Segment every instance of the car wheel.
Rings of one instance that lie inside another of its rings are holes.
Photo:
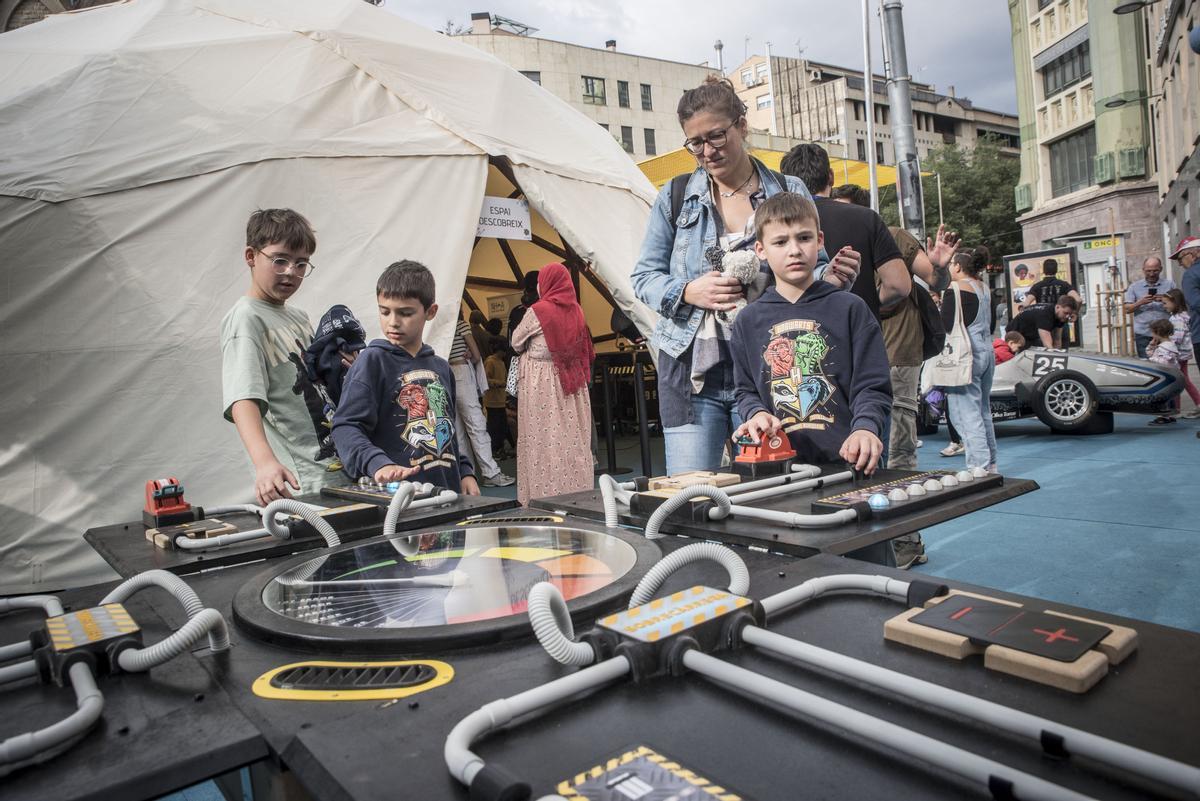
[[[1062,370],[1043,377],[1036,385],[1031,399],[1034,412],[1038,419],[1058,433],[1075,433],[1085,431],[1091,427],[1097,411],[1098,394],[1094,383],[1081,373],[1070,370]]]

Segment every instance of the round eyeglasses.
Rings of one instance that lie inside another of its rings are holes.
[[[285,256],[269,254],[261,250],[256,251],[266,257],[273,268],[276,274],[283,274],[290,269],[297,275],[301,277],[306,277],[312,273],[315,269],[315,265],[305,259],[293,260]]]

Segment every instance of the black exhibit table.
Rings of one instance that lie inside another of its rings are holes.
[[[0,779],[0,798],[24,801],[69,801],[155,798],[268,757],[268,748],[258,729],[242,715],[213,676],[187,653],[143,674],[120,674],[96,679],[105,702],[101,719],[74,747],[42,764],[24,767]],[[24,681],[0,685],[0,740],[61,721],[76,709],[73,689]],[[146,645],[160,641],[171,632],[154,608],[172,603],[159,589],[148,589],[125,602],[126,608],[143,630]],[[0,615],[0,645],[23,640],[46,619],[42,610],[24,610]],[[111,584],[57,594],[67,611],[93,606],[115,585]],[[207,652],[206,640],[196,646]]]
[[[729,519],[700,522],[673,516],[661,525],[660,532],[734,544],[759,547],[799,557],[809,557],[819,553],[854,556],[874,561],[878,545],[899,536],[947,521],[1038,489],[1035,481],[1005,476],[1001,486],[982,488],[954,499],[902,514],[824,528],[796,528],[757,519]],[[808,514],[813,501],[847,489],[918,475],[918,471],[881,470],[861,482],[848,482],[754,501],[752,505],[760,509]],[[595,489],[532,500],[531,505],[537,508],[561,512],[603,522],[604,512],[600,491]],[[650,515],[632,512],[624,505],[618,507],[620,523],[641,529]],[[823,476],[845,470],[845,465],[823,466]]]
[[[318,799],[466,799],[469,793],[448,774],[442,755],[446,735],[459,720],[486,703],[536,687],[575,670],[553,662],[531,638],[460,647],[355,656],[344,644],[331,643],[308,650],[266,642],[235,625],[233,650],[228,659],[197,655],[304,788]],[[799,715],[766,706],[690,673],[680,677],[620,682],[481,740],[473,750],[533,786],[535,799],[585,771],[640,746],[648,747],[743,799],[839,798],[950,799],[986,797],[952,779]],[[947,581],[954,587],[1131,627],[1139,631],[1140,648],[1087,693],[1076,695],[985,669],[977,656],[960,662],[884,640],[883,622],[905,610],[901,604],[873,596],[831,595],[769,621],[772,631],[1194,765],[1200,765],[1200,741],[1193,733],[1200,716],[1200,635]],[[1042,756],[1039,746],[866,688],[747,647],[719,658],[1089,795],[1110,799],[1146,798],[1149,792],[1085,759],[1054,761]],[[272,700],[253,693],[252,684],[269,670],[307,659],[432,659],[453,667],[449,682],[401,700],[339,701]],[[915,575],[822,553],[805,560],[738,547],[751,572],[750,596],[759,599],[813,577],[844,573],[880,574],[910,581]],[[276,561],[209,571],[187,578],[204,601],[231,617],[231,599],[284,563]],[[701,583],[724,587],[724,573],[714,566],[698,563],[671,578],[662,593]],[[656,544],[666,552],[682,546],[685,541],[669,536]],[[171,607],[163,615],[180,617]]]
[[[287,555],[324,546],[323,540],[316,535],[284,541],[271,537],[202,551],[158,548],[144,537],[145,527],[138,521],[88,528],[83,537],[120,576],[127,577],[152,569],[163,569],[181,575],[218,567]],[[406,510],[398,519],[397,530],[403,531],[456,522],[472,516],[514,508],[518,505],[514,499],[461,495],[449,505]],[[377,522],[348,530],[335,525],[343,542],[379,535],[383,514],[381,510]],[[239,532],[261,527],[258,517],[248,513],[230,515],[221,515],[221,519],[237,525]],[[309,495],[298,499],[328,507],[346,506],[352,501],[320,495]]]

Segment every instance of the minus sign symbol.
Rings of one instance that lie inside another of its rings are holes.
[[[957,620],[964,616],[972,610],[974,606],[967,606],[950,616],[950,620]]]

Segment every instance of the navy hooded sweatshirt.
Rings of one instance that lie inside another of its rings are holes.
[[[731,337],[737,409],[745,421],[764,410],[780,419],[800,462],[830,462],[839,460],[840,447],[854,430],[863,429],[881,437],[892,402],[889,366],[880,326],[865,301],[850,292],[842,291],[825,281],[817,281],[793,304],[780,295],[774,285],[738,313]]]
[[[457,452],[455,432],[455,383],[448,364],[425,343],[415,357],[384,339],[376,339],[360,352],[344,379],[341,398],[334,416],[332,435],[338,453],[348,474],[354,477],[373,477],[376,471],[389,464],[423,469],[411,478],[459,492],[462,477],[475,475],[469,459]]]

